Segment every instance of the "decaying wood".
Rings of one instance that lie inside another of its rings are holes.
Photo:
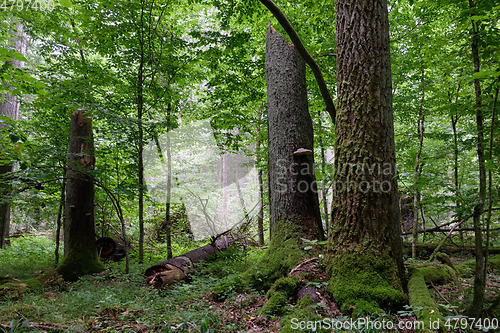
[[[118,261],[124,258],[126,254],[125,251],[125,246],[126,242],[124,241],[122,237],[102,237],[96,240],[96,245],[98,250],[99,258],[102,260],[109,260]]]
[[[233,237],[226,236],[226,237],[218,239],[214,242],[188,252],[184,254],[165,261],[150,267],[145,271],[145,277],[148,284],[160,289],[166,286],[174,284],[186,278],[187,274],[193,270],[195,264],[201,261],[209,261],[215,259],[217,253],[225,250],[233,244],[235,240]]]

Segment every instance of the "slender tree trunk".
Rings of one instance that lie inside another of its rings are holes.
[[[335,181],[331,224],[329,232],[330,251],[328,268],[331,277],[329,288],[337,303],[347,310],[374,312],[380,311],[375,305],[382,308],[398,308],[407,301],[404,292],[406,283],[402,252],[399,200],[396,173],[394,134],[388,12],[386,0],[363,1],[337,0],[335,4],[337,59],[337,100],[335,170]]]
[[[55,239],[56,237],[55,257],[55,261],[56,267],[59,263],[59,258],[60,238],[60,234],[62,223],[63,213],[65,209],[65,205],[66,185],[66,179],[63,179],[61,186],[61,191],[60,202],[57,219],[56,224],[56,232]],[[64,169],[64,174],[66,174],[66,169]]]
[[[138,200],[139,238],[139,262],[142,263],[144,256],[144,177],[143,154],[144,139],[143,136],[143,126],[142,122],[143,118],[143,108],[144,104],[143,99],[143,88],[144,80],[143,76],[144,62],[144,40],[143,23],[144,8],[141,8],[140,21],[139,41],[140,47],[140,59],[137,80],[137,104],[138,126],[138,187]],[[144,3],[140,3],[144,6]]]
[[[12,171],[12,164],[9,163],[4,165],[0,165],[0,248],[3,248],[6,244],[10,229],[10,200],[9,196],[10,188],[8,181],[3,179],[5,175]],[[0,116],[6,116],[17,121],[19,112],[19,101],[17,96],[7,93],[0,97]],[[26,50],[26,37],[23,31],[23,24],[15,25],[15,31],[9,31],[13,36],[10,42],[14,50],[25,56]],[[24,62],[16,59],[12,61],[7,61],[6,64],[18,68],[24,68]],[[3,127],[0,123],[0,130]]]
[[[167,259],[171,259],[173,255],[172,250],[171,234],[172,232],[171,215],[170,211],[171,205],[171,190],[172,170],[171,147],[169,132],[166,139],[167,166],[167,177],[166,210],[165,215],[166,233]],[[167,107],[167,133],[171,130],[170,120],[171,114],[171,101]]]
[[[321,169],[323,178],[321,183],[322,187],[323,207],[325,219],[325,230],[328,234],[329,222],[328,199],[328,195],[326,175],[326,166],[325,149],[322,136],[323,134],[322,122],[322,118],[320,110],[318,108],[318,119],[320,131],[320,136],[319,134],[318,141],[320,146],[321,160]]]
[[[483,310],[485,287],[484,262],[484,254],[483,249],[481,219],[484,207],[486,192],[486,174],[484,150],[484,131],[483,121],[481,87],[479,79],[475,79],[474,84],[476,103],[475,101],[476,115],[476,126],[478,134],[477,140],[477,151],[479,170],[479,178],[478,201],[474,208],[473,215],[473,224],[475,237],[476,257],[473,300],[469,310],[469,316],[476,318],[480,318]],[[472,43],[471,47],[475,73],[480,72],[480,62],[478,45],[479,41],[478,21],[472,19]],[[469,6],[472,10],[475,6],[473,0],[469,0]],[[473,12],[472,16],[476,16]]]
[[[425,93],[425,70],[423,61],[423,57],[419,48],[419,52],[421,63],[421,71],[422,79],[421,77],[422,90],[418,121],[417,125],[418,127],[418,134],[419,140],[417,154],[415,160],[414,177],[413,188],[414,186],[413,205],[413,210],[414,214],[413,219],[412,250],[412,258],[416,259],[417,257],[418,227],[419,229],[418,218],[418,210],[419,198],[420,194],[419,192],[418,183],[419,175],[421,167],[420,160],[423,146],[424,134],[425,126],[424,125],[425,117],[423,107],[424,107]]]
[[[83,275],[100,271],[104,268],[98,258],[96,245],[94,195],[94,180],[92,174],[95,163],[91,121],[85,114],[84,110],[77,110],[71,114],[71,119],[69,145],[69,157],[67,173],[66,198],[64,228],[64,259],[57,269],[60,274],[67,280],[73,281]]]
[[[259,191],[260,195],[260,204],[257,223],[258,227],[258,242],[259,246],[263,246],[265,244],[264,235],[264,222],[263,224],[264,218],[263,220],[264,212],[264,204],[263,199],[264,193],[263,174],[261,169],[259,169],[258,172]]]
[[[286,274],[295,267],[304,255],[302,238],[312,240],[324,239],[315,179],[313,151],[313,129],[312,120],[308,110],[304,60],[300,56],[294,46],[287,43],[283,36],[277,33],[269,24],[267,31],[265,65],[267,89],[268,114],[269,178],[269,189],[271,241],[268,256],[261,264],[262,280],[269,282]]]
[[[458,157],[459,155],[458,143],[457,124],[460,117],[456,112],[459,94],[461,87],[460,81],[458,84],[455,97],[454,106],[455,104],[454,110],[455,114],[452,113],[450,116],[453,134],[453,153],[454,167],[453,165],[454,173],[454,189],[456,201],[455,202],[455,211],[457,212],[457,216],[460,209],[460,194],[459,171]],[[460,241],[463,242],[463,230],[464,224],[461,224],[459,231]],[[449,101],[452,106],[453,102],[450,94]]]
[[[488,212],[486,220],[486,238],[485,259],[484,268],[485,284],[486,286],[489,251],[490,241],[490,228],[492,211],[493,199],[492,192],[493,188],[492,183],[493,177],[491,168],[489,168],[488,173]],[[499,91],[499,86],[497,85],[495,92],[495,97],[494,97],[492,114],[491,119],[490,137],[489,144],[489,161],[493,161],[493,152],[494,134],[496,115],[496,111],[498,99]],[[500,75],[497,80],[500,82]]]

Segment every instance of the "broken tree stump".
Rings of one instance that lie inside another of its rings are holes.
[[[186,278],[187,274],[193,270],[195,264],[201,261],[210,261],[215,259],[218,252],[224,251],[232,245],[235,239],[231,237],[223,237],[225,238],[217,239],[215,242],[193,250],[181,255],[152,266],[147,269],[146,270],[144,275],[148,284],[153,286],[158,289],[177,283],[177,282]]]
[[[99,258],[104,261],[111,260],[115,261],[115,262],[120,260],[124,258],[126,254],[125,251],[125,246],[126,248],[125,242],[122,237],[102,237],[96,240],[96,244],[98,252]]]

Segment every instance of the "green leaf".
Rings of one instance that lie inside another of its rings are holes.
[[[68,8],[72,8],[73,6],[72,2],[69,0],[59,0],[60,4]]]

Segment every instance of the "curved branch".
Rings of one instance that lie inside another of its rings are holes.
[[[272,0],[259,0],[265,6],[266,6],[284,29],[289,36],[292,42],[301,56],[311,69],[318,84],[321,94],[325,103],[327,112],[328,112],[334,124],[335,124],[336,110],[332,99],[320,69],[314,58],[310,55],[301,41],[298,35],[286,17],[274,3]]]

